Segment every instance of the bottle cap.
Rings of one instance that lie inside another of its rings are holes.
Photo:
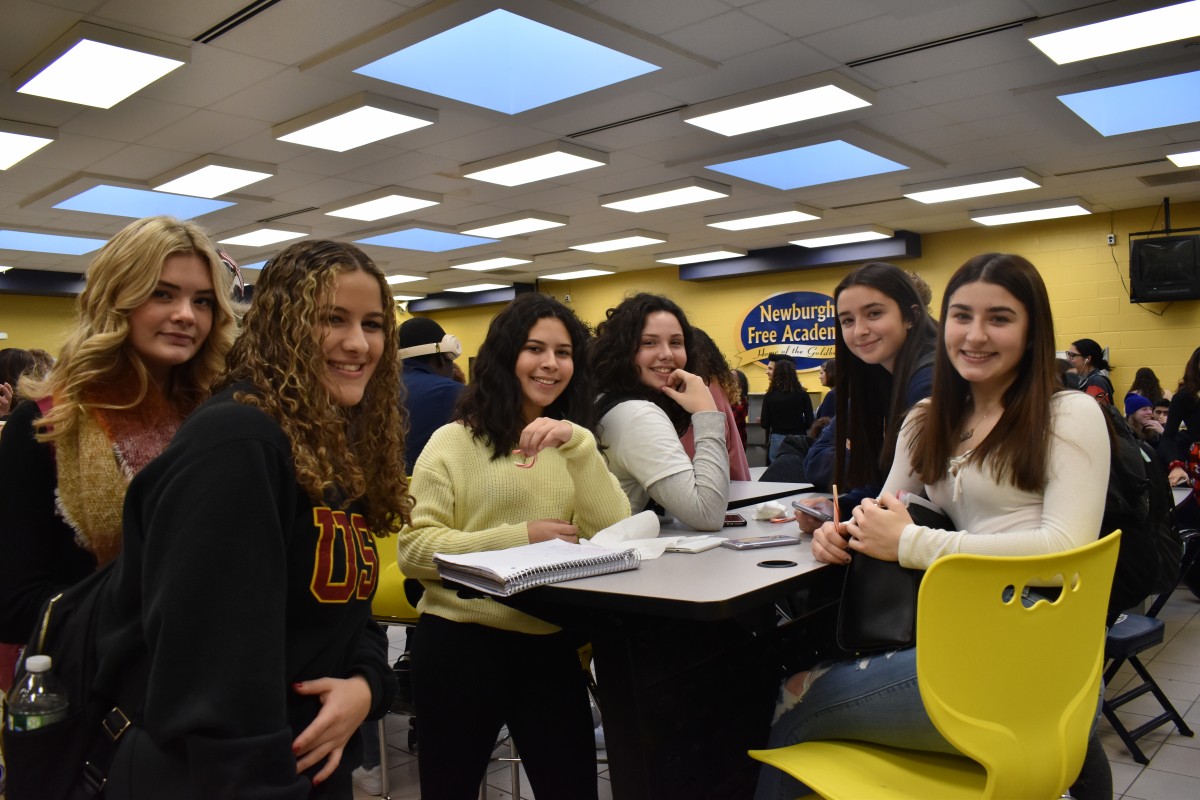
[[[27,657],[25,663],[27,671],[37,673],[48,671],[51,667],[52,661],[51,657],[46,655],[36,655]]]

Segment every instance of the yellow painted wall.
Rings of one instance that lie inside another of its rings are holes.
[[[1138,366],[1152,367],[1167,390],[1175,387],[1189,354],[1200,344],[1200,301],[1135,305],[1128,303],[1128,233],[1163,227],[1160,209],[1145,208],[1069,219],[990,228],[980,227],[922,236],[923,257],[897,263],[922,275],[934,290],[934,310],[940,306],[942,289],[954,270],[971,256],[990,251],[1020,253],[1037,265],[1048,285],[1054,308],[1058,349],[1065,350],[1071,341],[1087,336],[1110,348],[1114,384],[1121,398]],[[594,325],[631,290],[667,294],[686,309],[692,322],[707,331],[730,358],[744,349],[738,340],[740,322],[755,304],[775,293],[802,290],[829,293],[854,265],[702,282],[678,281],[675,266],[569,282],[542,281],[540,289],[561,299],[570,293],[571,305],[585,322]],[[9,334],[0,347],[41,347],[56,354],[72,318],[72,299],[0,295],[0,330]],[[476,354],[498,305],[437,312],[429,315],[462,340],[466,357]],[[1200,202],[1172,206],[1173,228],[1200,227]],[[745,367],[753,391],[765,391],[765,372],[755,363]],[[808,389],[818,389],[815,369],[801,374]],[[1117,235],[1117,245],[1109,248],[1105,238],[1111,231]]]
[[[74,298],[47,297],[0,294],[0,331],[7,333],[9,337],[0,341],[0,348],[11,347],[26,349],[41,348],[56,356],[70,329],[74,318]]]
[[[1038,267],[1047,284],[1054,312],[1058,350],[1065,350],[1073,339],[1092,338],[1111,349],[1112,379],[1119,398],[1123,397],[1137,367],[1150,366],[1168,391],[1176,385],[1189,354],[1200,344],[1200,301],[1135,305],[1128,301],[1128,233],[1164,226],[1159,209],[1145,208],[1090,216],[991,228],[980,227],[922,236],[923,257],[896,263],[923,276],[934,291],[933,311],[940,308],[942,290],[952,273],[965,261],[981,252],[1012,252],[1025,256]],[[831,294],[842,277],[856,265],[702,282],[678,281],[675,266],[569,282],[542,281],[541,290],[560,299],[570,293],[571,305],[582,320],[593,325],[603,320],[606,309],[620,302],[629,290],[667,294],[686,310],[692,323],[706,330],[730,358],[744,349],[738,339],[740,323],[753,305],[776,292],[807,290]],[[498,306],[429,313],[463,341],[465,355],[474,355]],[[1172,205],[1172,228],[1200,227],[1200,203]],[[766,391],[765,372],[758,364],[745,367],[753,392]],[[800,374],[808,390],[819,390],[815,369]],[[1118,236],[1115,247],[1105,244],[1110,231]]]

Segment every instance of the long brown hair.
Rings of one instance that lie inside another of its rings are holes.
[[[271,259],[262,271],[240,336],[229,355],[229,367],[216,384],[218,390],[240,381],[250,381],[255,391],[235,393],[237,401],[260,408],[276,420],[289,440],[298,481],[313,502],[322,502],[332,492],[345,502],[365,498],[368,524],[374,535],[387,535],[408,522],[412,504],[405,475],[398,349],[394,345],[397,327],[391,298],[383,273],[366,254],[353,245],[330,241],[306,241],[291,245]],[[336,403],[320,379],[328,369],[317,332],[332,300],[338,274],[361,271],[373,277],[379,285],[385,346],[360,403],[345,408]]]
[[[961,287],[974,282],[992,283],[1006,290],[1020,302],[1027,312],[1028,324],[1025,352],[1018,366],[1018,375],[1003,395],[1004,411],[989,434],[970,454],[970,463],[986,464],[995,480],[1032,493],[1044,490],[1047,480],[1049,440],[1045,433],[1050,428],[1052,396],[1060,389],[1056,366],[1053,321],[1046,287],[1035,267],[1022,256],[987,252],[969,260],[953,274],[943,295],[932,397],[924,414],[915,415],[912,466],[923,482],[930,485],[946,477],[946,465],[959,442],[958,434],[971,408],[969,383],[951,365],[944,342],[945,319],[951,298]]]
[[[907,274],[896,266],[882,262],[870,262],[848,274],[835,289],[834,304],[843,291],[855,286],[864,286],[881,292],[899,306],[901,316],[910,326],[890,374],[883,366],[868,364],[853,354],[844,339],[840,324],[835,324],[836,394],[838,443],[835,449],[835,476],[849,488],[880,484],[890,468],[900,427],[908,410],[908,384],[921,362],[935,347],[937,328],[916,288]],[[845,453],[847,441],[852,445],[849,461]]]

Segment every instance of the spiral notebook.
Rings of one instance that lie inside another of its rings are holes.
[[[639,567],[640,557],[635,549],[613,550],[588,543],[575,544],[555,539],[506,549],[453,555],[437,553],[433,559],[441,577],[487,593],[505,597],[536,586],[632,569]]]

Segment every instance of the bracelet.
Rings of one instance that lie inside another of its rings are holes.
[[[1169,463],[1168,472],[1177,468],[1187,470],[1187,466],[1184,461],[1179,460],[1176,460]]]

